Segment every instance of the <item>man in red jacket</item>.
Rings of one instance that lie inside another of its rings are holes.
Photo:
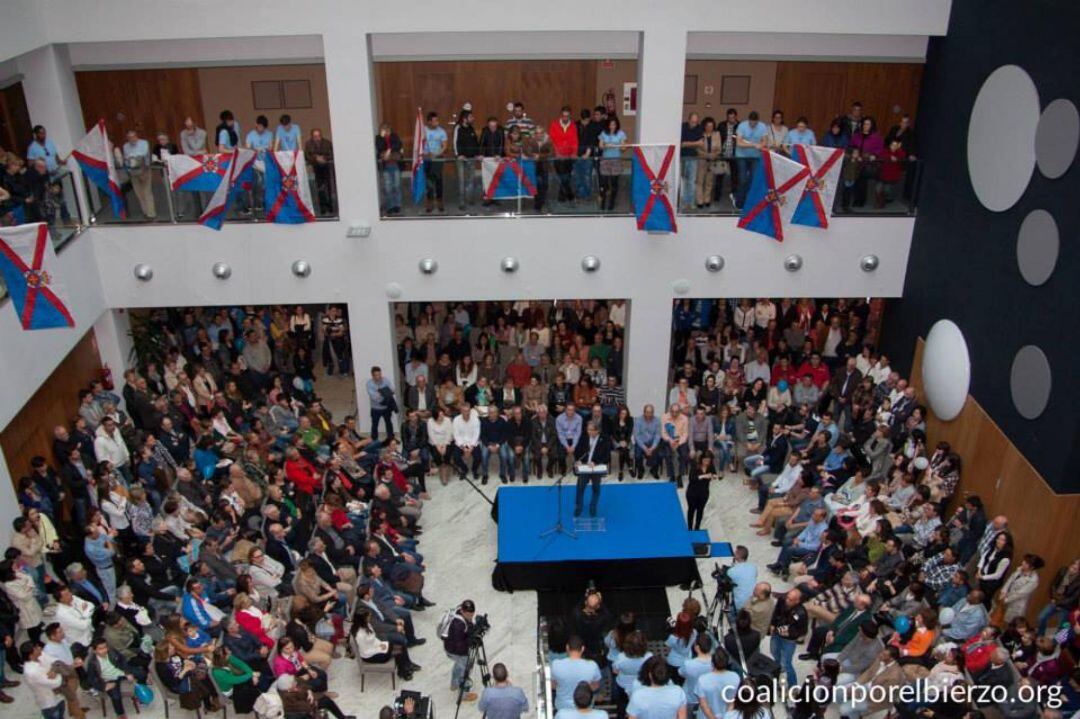
[[[572,202],[574,198],[571,179],[571,175],[577,154],[579,141],[577,127],[573,120],[570,106],[563,106],[559,117],[552,121],[549,128],[549,134],[553,147],[555,159],[554,163],[559,182],[559,188],[558,201],[563,202]]]
[[[310,497],[321,488],[321,478],[318,471],[312,463],[302,456],[296,448],[289,448],[286,452],[285,470],[287,479],[295,485],[297,491]]]

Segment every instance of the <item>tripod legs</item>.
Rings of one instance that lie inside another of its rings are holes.
[[[479,667],[480,671],[481,681],[484,687],[489,686],[491,676],[489,671],[486,650],[482,638],[475,643],[471,645],[458,690],[454,719],[458,718],[462,702],[467,693],[471,693],[472,684],[470,675],[474,665]]]

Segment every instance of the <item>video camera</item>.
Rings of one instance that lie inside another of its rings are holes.
[[[396,719],[433,719],[434,714],[433,700],[417,691],[402,690],[394,701],[393,707]]]
[[[491,627],[491,625],[486,614],[478,614],[473,617],[473,624],[468,633],[468,639],[471,644],[477,644],[481,642],[484,636]]]
[[[736,584],[730,577],[728,573],[729,567],[725,565],[722,566],[718,563],[714,563],[714,569],[711,574],[712,578],[717,582],[717,595],[728,595],[732,593]]]

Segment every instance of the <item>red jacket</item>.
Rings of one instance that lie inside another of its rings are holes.
[[[307,459],[301,457],[296,460],[287,460],[285,464],[286,478],[296,486],[297,490],[305,494],[312,495],[321,487],[321,480],[315,468]]]
[[[798,368],[797,372],[798,378],[810,373],[813,382],[820,389],[827,385],[830,378],[828,369],[824,363],[820,363],[816,369],[810,365],[809,361],[806,361]]]
[[[549,134],[554,148],[554,152],[557,157],[576,157],[578,148],[578,136],[576,124],[571,120],[567,128],[564,130],[558,118],[553,120],[549,127]]]
[[[261,643],[271,649],[273,649],[275,642],[264,630],[259,618],[245,611],[235,612],[235,619],[242,629],[257,639]]]

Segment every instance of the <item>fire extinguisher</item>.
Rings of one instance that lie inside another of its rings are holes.
[[[111,369],[107,364],[100,369],[100,379],[105,389],[110,391],[114,389],[113,375]]]

